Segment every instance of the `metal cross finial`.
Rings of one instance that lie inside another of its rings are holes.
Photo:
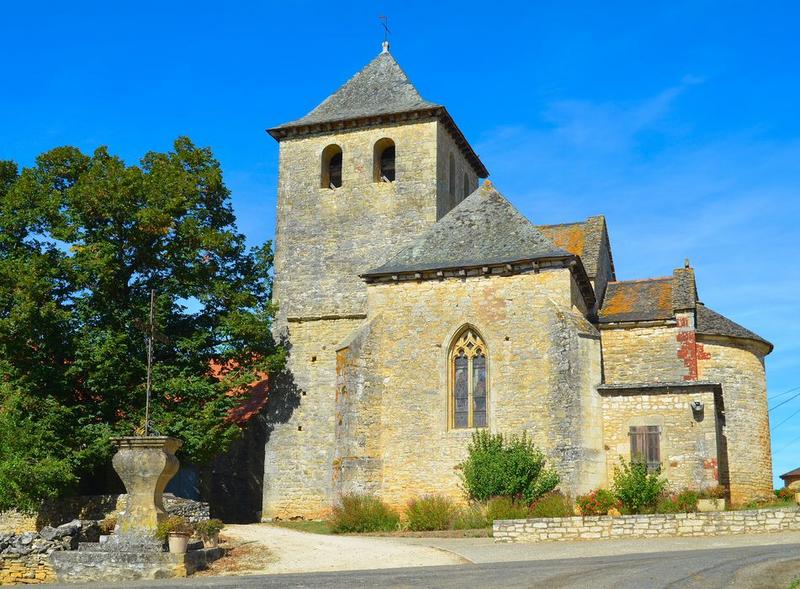
[[[384,29],[384,40],[382,44],[383,50],[384,53],[388,52],[389,44],[388,37],[391,31],[388,27],[388,16],[382,16],[384,15],[378,17],[381,22]]]
[[[147,342],[146,404],[145,411],[144,436],[149,436],[153,426],[150,422],[150,413],[152,382],[153,342],[154,338],[167,345],[170,341],[167,336],[156,329],[155,322],[155,302],[156,294],[154,289],[150,291],[149,320],[147,324],[135,319],[132,324],[138,329],[146,334]]]

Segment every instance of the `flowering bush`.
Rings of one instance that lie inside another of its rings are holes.
[[[582,515],[607,515],[610,509],[619,509],[621,505],[620,501],[615,497],[613,493],[605,489],[598,489],[587,494],[577,498],[577,504]]]
[[[800,492],[800,490],[792,488],[785,487],[781,489],[775,490],[775,494],[778,499],[785,500],[793,500],[796,493]]]

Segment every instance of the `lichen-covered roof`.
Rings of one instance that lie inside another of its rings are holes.
[[[479,188],[435,224],[422,233],[412,244],[399,252],[382,266],[366,272],[363,276],[371,276],[430,270],[473,267],[550,258],[572,258],[571,252],[558,247],[548,239],[504,197],[488,182],[484,182]]]
[[[672,298],[673,294],[673,277],[663,277],[650,279],[629,281],[609,282],[603,303],[598,319],[600,323],[606,323],[632,321],[665,320],[672,318],[674,314]]]
[[[698,300],[694,271],[687,265],[674,271],[673,276],[641,280],[613,282],[609,283],[603,305],[598,314],[598,321],[603,324],[623,322],[666,320],[673,319],[677,311],[694,311],[696,319],[696,332],[700,335],[720,336],[747,339],[763,343],[772,349],[772,344],[760,336],[707,307]]]
[[[279,125],[277,128],[282,128],[344,120],[364,117],[407,112],[437,107],[441,105],[423,99],[389,51],[380,54],[335,92],[302,118]]]
[[[699,334],[720,336],[749,339],[764,343],[772,348],[772,344],[760,336],[700,303],[696,305],[696,329]]]
[[[601,216],[588,217],[587,221],[552,225],[540,225],[536,227],[557,246],[581,258],[588,276],[593,279],[597,274],[601,250],[603,246],[605,226],[605,218]]]

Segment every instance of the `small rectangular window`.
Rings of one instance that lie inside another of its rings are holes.
[[[660,441],[660,426],[631,426],[629,431],[630,441],[630,455],[631,461],[641,461],[646,463],[649,472],[655,472],[660,470],[661,464]]]

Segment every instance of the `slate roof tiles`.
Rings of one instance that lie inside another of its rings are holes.
[[[572,253],[557,246],[544,235],[488,182],[484,182],[480,187],[440,220],[425,231],[410,245],[399,252],[384,264],[365,273],[365,277],[406,272],[472,267],[550,258],[573,258]]]

